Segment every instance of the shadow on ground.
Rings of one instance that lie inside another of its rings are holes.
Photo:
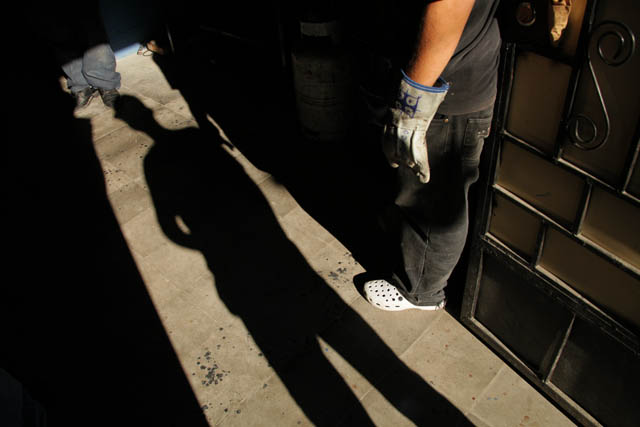
[[[202,252],[214,277],[218,295],[232,313],[240,317],[251,335],[298,405],[315,425],[373,425],[349,386],[324,356],[317,339],[318,335],[374,385],[395,407],[418,425],[425,425],[438,419],[451,425],[467,422],[463,415],[398,358],[358,314],[354,311],[316,274],[283,231],[263,194],[229,152],[221,138],[211,139],[212,133],[195,128],[170,131],[158,125],[151,112],[136,98],[123,96],[115,114],[135,129],[146,133],[155,141],[144,161],[144,170],[160,226],[165,234],[176,243]]]
[[[462,414],[400,361],[361,318],[355,313],[316,275],[282,231],[262,194],[224,149],[215,132],[201,120],[208,114],[217,120],[250,161],[279,179],[311,215],[347,246],[366,268],[376,268],[380,254],[374,247],[382,237],[374,220],[388,182],[377,150],[370,152],[368,142],[320,147],[301,144],[292,126],[272,126],[292,118],[286,82],[278,73],[262,72],[260,85],[247,85],[249,75],[203,65],[201,56],[191,56],[160,65],[183,94],[202,127],[174,133],[158,129],[135,100],[129,99],[120,117],[148,132],[156,142],[144,164],[163,229],[174,242],[201,250],[215,276],[218,293],[231,311],[240,316],[302,409],[318,426],[334,422],[336,414],[350,414],[344,422],[354,426],[371,422],[354,395],[318,349],[318,334],[355,367],[397,408],[420,426],[438,421],[467,423]],[[207,424],[140,277],[107,198],[104,179],[91,142],[89,121],[73,119],[73,104],[58,87],[59,68],[43,48],[35,56],[25,51],[15,52],[14,59],[25,65],[8,121],[21,135],[6,145],[4,235],[6,276],[14,278],[2,287],[0,366],[14,378],[43,410],[50,425],[122,425],[195,426]],[[16,394],[10,397],[23,417],[34,416],[35,408]],[[189,228],[189,234],[174,226],[178,215]],[[339,317],[348,328],[334,324]]]
[[[343,244],[367,272],[354,280],[360,293],[365,280],[387,276],[399,254],[397,240],[383,231],[381,224],[393,201],[395,194],[395,170],[389,167],[382,153],[380,142],[380,129],[367,124],[364,110],[357,94],[357,80],[353,81],[353,124],[346,139],[339,142],[310,142],[301,135],[296,117],[294,88],[290,71],[280,63],[272,50],[195,30],[179,44],[180,48],[174,54],[154,55],[154,60],[172,87],[181,92],[201,130],[212,138],[218,138],[218,130],[211,124],[211,118],[219,125],[230,140],[256,167],[271,174],[281,184],[285,186],[301,207]],[[448,311],[458,318],[466,273],[466,250],[447,287]],[[475,194],[473,186],[469,196],[472,208]]]
[[[21,49],[10,56],[25,67],[14,82],[20,92],[10,92],[6,132],[15,136],[4,145],[3,185],[3,273],[6,277],[0,290],[0,368],[6,373],[0,376],[0,425],[41,426],[45,417],[49,426],[116,426],[120,425],[187,426],[204,426],[208,425],[151,301],[108,201],[102,169],[93,148],[90,122],[73,118],[74,101],[62,91],[59,83],[60,67],[45,45],[40,45],[37,54]],[[24,43],[35,47],[34,34],[25,31]]]

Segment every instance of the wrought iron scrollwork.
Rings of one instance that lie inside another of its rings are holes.
[[[592,50],[596,50],[599,56],[607,65],[614,66],[619,66],[629,61],[635,50],[636,43],[634,34],[625,24],[611,21],[606,21],[599,24],[593,31],[590,40],[590,46],[589,59]],[[615,43],[615,49],[609,53],[604,45],[609,42]]]
[[[595,121],[586,115],[581,113],[572,114],[567,123],[568,135],[572,143],[577,147],[584,150],[593,150],[603,146],[607,141],[610,134],[610,120],[605,101],[593,64],[593,59],[595,55],[607,65],[617,67],[627,63],[635,52],[636,46],[635,34],[623,23],[611,21],[604,21],[597,25],[591,32],[587,50],[587,63],[590,75],[593,81],[604,120],[604,129],[600,129]]]

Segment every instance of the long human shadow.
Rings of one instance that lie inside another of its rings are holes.
[[[338,142],[310,142],[303,139],[298,128],[291,77],[279,67],[267,53],[256,52],[250,47],[225,42],[207,43],[208,38],[173,55],[154,55],[154,60],[171,86],[181,92],[201,130],[216,139],[218,132],[208,118],[213,118],[233,144],[258,168],[268,172],[282,184],[304,210],[341,242],[366,271],[353,279],[359,293],[365,281],[386,276],[390,272],[399,242],[396,235],[380,227],[386,212],[392,212],[395,189],[395,171],[386,164],[380,145],[380,129],[365,124],[361,114],[354,114],[353,126],[345,140]],[[449,280],[447,309],[455,318],[459,315],[466,273],[466,250]],[[250,61],[266,65],[260,68],[259,83],[253,84],[255,66]],[[355,111],[362,111],[355,96],[352,100]]]
[[[62,91],[58,78],[61,72],[53,54],[35,33],[26,25],[21,40],[29,46],[39,46],[37,56],[20,48],[7,54],[25,67],[13,83],[20,91],[7,90],[5,100],[11,107],[6,113],[5,131],[14,137],[7,140],[3,153],[5,161],[2,168],[2,260],[3,282],[0,288],[0,366],[19,387],[5,388],[5,378],[0,377],[0,426],[12,426],[19,419],[30,425],[66,426],[90,426],[149,425],[167,427],[208,425],[153,305],[109,202],[101,166],[92,144],[92,130],[89,120],[73,118],[74,101]],[[26,400],[19,393],[20,386],[32,399]],[[6,413],[14,414],[14,419],[4,420]]]
[[[398,236],[380,226],[392,211],[395,192],[395,170],[388,166],[380,146],[380,128],[368,124],[365,109],[356,93],[352,94],[352,125],[343,141],[331,142],[311,142],[303,138],[298,127],[292,76],[275,61],[271,51],[203,34],[191,44],[184,42],[175,54],[152,56],[171,86],[181,92],[201,130],[215,138],[219,133],[208,118],[213,118],[233,144],[257,167],[275,177],[310,215],[341,242],[367,271],[353,280],[360,293],[365,280],[389,275],[399,245]],[[459,315],[466,273],[466,249],[461,260],[449,280],[447,309],[455,318]],[[261,65],[257,74],[255,63]]]
[[[222,139],[211,139],[211,135],[194,127],[174,131],[163,128],[154,119],[151,111],[135,98],[123,96],[116,115],[135,129],[147,133],[154,142],[144,161],[144,169],[161,229],[172,240],[178,244],[201,251],[214,277],[217,293],[231,312],[239,317],[297,404],[315,425],[372,425],[370,419],[349,386],[325,357],[318,341],[319,336],[353,366],[400,411],[418,425],[467,423],[466,418],[397,357],[368,324],[339,297],[313,270],[283,231],[262,192],[224,146]]]
[[[154,55],[153,58],[172,87],[178,90],[187,103],[200,129],[214,137],[219,133],[209,119],[214,119],[234,146],[258,168],[271,174],[289,191],[300,205],[347,247],[357,261],[369,271],[383,270],[387,263],[387,256],[381,248],[386,244],[386,237],[378,225],[377,214],[389,199],[394,183],[393,172],[384,161],[378,139],[363,140],[359,137],[351,137],[340,143],[310,143],[302,138],[297,123],[293,85],[288,71],[275,61],[271,51],[206,35],[191,45],[186,44],[174,54]]]

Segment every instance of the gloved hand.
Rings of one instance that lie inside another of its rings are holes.
[[[383,151],[390,165],[395,168],[403,165],[408,167],[414,171],[422,183],[427,183],[430,178],[430,172],[428,160],[426,134],[430,124],[439,106],[446,96],[449,86],[442,78],[438,79],[435,87],[425,86],[419,84],[410,79],[403,71],[403,78],[400,83],[398,93],[394,105],[389,108],[390,112],[383,133]]]

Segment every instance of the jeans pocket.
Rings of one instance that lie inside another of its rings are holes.
[[[477,167],[479,163],[485,139],[489,136],[492,118],[493,117],[485,117],[483,118],[472,118],[468,119],[465,131],[462,147],[462,159],[465,166]]]

